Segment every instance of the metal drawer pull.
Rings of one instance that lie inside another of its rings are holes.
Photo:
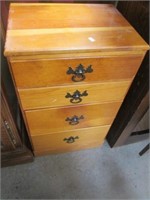
[[[83,81],[86,77],[85,78],[85,73],[92,73],[93,72],[92,65],[90,65],[86,68],[81,64],[79,64],[78,67],[74,68],[76,69],[74,71],[70,66],[66,73],[69,74],[73,74],[72,79],[72,81],[77,82]]]
[[[75,125],[79,124],[80,121],[78,120],[84,119],[84,116],[82,115],[79,117],[75,115],[74,116],[70,118],[68,116],[65,121],[69,121],[70,126],[71,125]]]
[[[82,93],[80,93],[77,89],[73,94],[72,96],[70,93],[66,93],[68,94],[64,97],[68,98],[72,98],[70,100],[71,103],[79,103],[83,100],[82,99],[81,97],[85,96],[89,96],[88,95],[87,91],[85,91]]]
[[[66,141],[66,143],[71,144],[69,143],[74,143],[76,139],[80,139],[79,138],[78,136],[74,137],[72,136],[68,138],[64,138],[64,141]]]

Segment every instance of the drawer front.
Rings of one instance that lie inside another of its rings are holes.
[[[67,85],[67,86],[54,87],[40,88],[28,89],[18,90],[23,108],[25,109],[23,110],[41,108],[60,106],[68,106],[92,103],[99,103],[117,101],[122,101],[130,85],[131,81],[130,79],[129,81],[119,82],[110,82],[95,84],[74,85],[74,86]]]
[[[79,82],[81,83],[83,82],[110,81],[125,79],[130,79],[136,74],[137,70],[141,63],[143,56],[141,55],[135,55],[129,56],[119,56],[109,57],[111,56],[92,58],[67,59],[47,60],[38,60],[16,61],[11,61],[12,70],[14,75],[15,81],[18,88],[28,88],[37,87],[52,86],[60,84],[70,84]]]
[[[90,145],[99,145],[103,142],[106,135],[110,127],[111,126],[101,126],[99,127],[89,128],[72,131],[66,132],[62,132],[58,134],[51,134],[35,136],[32,136],[32,140],[34,147],[34,151],[46,151],[48,150],[57,152],[57,150],[60,151],[70,150],[83,148],[81,147],[83,146],[90,147]]]
[[[114,119],[121,104],[121,102],[112,102],[114,103],[97,104],[84,106],[60,108],[44,109],[30,111],[26,111],[25,113],[29,127],[29,128],[31,135],[36,135],[45,134],[62,131],[79,129],[80,128],[92,127],[93,126],[107,125],[112,123]]]

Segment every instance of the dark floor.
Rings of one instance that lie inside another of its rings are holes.
[[[36,158],[34,162],[32,163],[11,167],[3,168],[1,172],[2,179],[2,199],[141,199],[150,199],[150,167],[149,163],[150,159],[148,152],[141,157],[138,154],[141,149],[148,143],[148,139],[137,143],[111,149],[106,142],[101,148],[94,149],[56,155],[45,156]]]

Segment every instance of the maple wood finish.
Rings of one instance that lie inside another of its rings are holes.
[[[58,134],[51,134],[35,136],[32,137],[33,145],[34,143],[34,148],[35,152],[50,151],[57,151],[55,152],[62,150],[60,151],[72,150],[75,148],[76,150],[84,147],[85,145],[88,149],[91,145],[93,148],[93,144],[96,146],[100,145],[103,142],[104,138],[110,127],[111,126],[102,126],[98,127],[81,129],[67,132],[61,132]],[[74,140],[68,139],[71,137],[75,138]]]
[[[39,87],[52,86],[62,84],[71,84],[75,82],[72,80],[73,74],[67,74],[69,67],[71,67],[74,71],[81,64],[86,70],[88,66],[91,66],[93,71],[90,73],[85,73],[85,78],[83,81],[77,80],[81,83],[101,82],[106,81],[113,81],[124,79],[130,79],[134,76],[138,69],[138,66],[142,63],[143,56],[139,55],[132,55],[126,54],[128,55],[110,56],[98,56],[94,58],[93,57],[89,58],[80,58],[48,59],[24,60],[12,61],[11,64],[13,73],[15,77],[16,84],[18,88],[26,88]],[[36,79],[33,79],[33,76],[36,76]],[[126,63],[128,59],[128,64]]]
[[[8,59],[10,64],[10,68],[24,117],[35,155],[68,151],[94,147],[103,143],[105,137],[131,84],[134,77],[139,68],[145,54],[149,47],[141,37],[121,15],[113,5],[81,4],[49,4],[27,3],[21,4],[13,3],[10,7],[6,42],[4,52]],[[69,124],[71,119],[73,124]]]
[[[129,24],[112,5],[73,4],[17,4],[13,3],[10,8],[7,33],[7,38],[5,46],[5,56],[19,55],[36,54],[57,53],[68,52],[95,51],[104,50],[102,51],[127,50],[131,49],[138,50],[147,50],[147,45]],[[90,37],[94,37],[94,41],[89,39]]]
[[[42,108],[48,107],[63,106],[76,105],[88,103],[106,102],[117,101],[122,101],[126,93],[128,88],[131,83],[131,79],[126,81],[118,82],[106,82],[95,84],[70,85],[54,87],[35,88],[29,89],[20,89],[18,90],[20,97],[21,102],[24,109],[25,110],[29,109]],[[80,93],[82,93],[87,90],[87,96],[83,96],[81,97],[82,101],[78,103],[77,102],[79,101],[73,101],[76,103],[72,103],[69,101],[73,98],[66,98],[67,93],[70,93],[72,96],[77,89]]]
[[[25,112],[29,126],[30,131],[31,135],[46,134],[46,133],[63,131],[67,130],[71,130],[81,128],[92,127],[100,125],[107,125],[111,124],[121,104],[121,102],[112,102],[114,103],[97,104],[87,105],[81,106],[57,108],[45,109],[35,110],[31,111],[31,110]],[[84,117],[80,119],[78,124],[72,125],[68,123],[71,121],[66,121],[67,117],[71,118],[76,115],[79,119],[82,115]]]

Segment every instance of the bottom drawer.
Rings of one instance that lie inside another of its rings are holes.
[[[84,148],[88,148],[100,145],[102,143],[103,143],[105,137],[110,127],[109,125],[105,126],[101,126],[89,128],[80,129],[72,131],[66,132],[61,132],[53,134],[42,135],[36,136],[32,136],[32,140],[34,148],[34,151],[35,155],[49,153],[53,153],[70,151],[84,149]]]

